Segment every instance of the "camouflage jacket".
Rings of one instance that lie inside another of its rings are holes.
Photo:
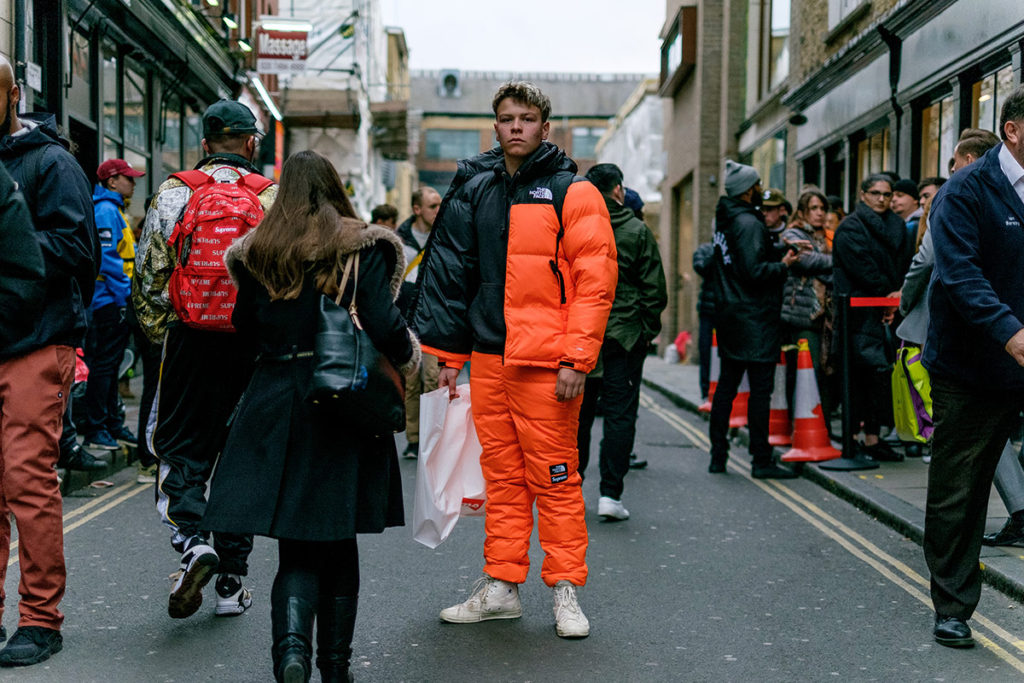
[[[168,324],[179,320],[169,300],[168,286],[169,278],[177,264],[177,255],[169,243],[176,223],[183,214],[192,192],[184,183],[175,178],[170,178],[162,184],[147,210],[145,221],[138,245],[132,292],[132,297],[140,327],[153,343],[162,343]],[[234,155],[214,155],[203,160],[196,168],[212,174],[219,180],[233,180],[235,176],[234,168],[238,168],[244,175],[253,171],[252,166],[243,165],[243,159]],[[277,185],[271,185],[258,196],[264,211],[268,210],[277,196]]]

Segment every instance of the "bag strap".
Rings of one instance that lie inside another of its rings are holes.
[[[421,250],[407,266],[403,274],[403,280],[420,264],[423,258],[424,251]]]
[[[361,330],[363,329],[358,313],[356,298],[356,294],[358,289],[359,269],[359,252],[356,252],[354,256],[350,256],[346,263],[341,280],[340,279],[338,295],[335,300],[336,305],[340,306],[343,294],[354,265],[354,277],[353,294],[348,309],[351,320],[356,327]]]

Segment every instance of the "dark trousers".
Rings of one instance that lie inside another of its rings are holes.
[[[710,387],[711,359],[714,329],[714,320],[712,316],[700,314],[699,319],[698,344],[699,360],[699,381],[701,397],[705,398],[709,395]]]
[[[1007,440],[1017,423],[1024,401],[1024,395],[974,390],[932,375],[931,384],[935,427],[932,444],[932,459],[929,469],[923,549],[931,575],[931,594],[936,614],[967,619],[971,617],[980,599],[981,579],[979,560],[989,498],[996,468]]]
[[[600,486],[601,495],[620,500],[624,489],[623,480],[629,469],[629,458],[634,446],[639,397],[646,348],[644,344],[638,344],[633,350],[627,351],[617,342],[610,340],[602,348],[603,368],[603,378],[587,379],[580,415],[578,442],[580,457],[579,472],[583,473],[589,461],[590,435],[594,419],[597,400],[600,395],[603,408],[603,436],[600,446],[599,464],[601,477]]]
[[[141,357],[143,377],[143,386],[140,401],[140,406],[138,430],[138,447],[137,452],[140,463],[146,467],[156,463],[156,459],[150,449],[147,434],[147,427],[156,396],[158,384],[162,351],[162,347],[149,341],[142,333],[135,335],[136,346]]]
[[[85,414],[80,416],[78,425],[84,435],[89,435],[103,429],[111,430],[120,427],[122,423],[118,407],[118,370],[127,346],[130,332],[125,316],[125,308],[110,304],[93,311],[86,347],[86,364],[90,367],[85,396]]]
[[[180,552],[189,539],[196,536],[207,537],[200,524],[206,507],[206,486],[226,440],[230,418],[253,372],[255,355],[240,346],[238,335],[230,333],[199,331],[180,324],[169,327],[166,335],[158,389],[153,444],[155,456],[160,460],[157,507],[165,524],[173,530],[172,545]],[[220,558],[220,572],[243,575],[247,574],[247,558],[252,549],[252,536],[219,533],[214,535],[214,546]]]
[[[859,431],[859,425],[863,424],[864,435],[878,435],[882,425],[891,424],[892,420],[891,385],[891,371],[868,367],[859,367],[854,365],[850,379],[851,390],[850,392],[852,421],[854,435]]]
[[[773,451],[768,441],[768,432],[771,396],[774,385],[775,363],[739,361],[720,357],[721,372],[711,408],[709,431],[712,459],[724,462],[728,455],[729,447],[728,435],[730,414],[743,374],[747,373],[750,390],[748,409],[749,450],[755,466],[771,464]]]

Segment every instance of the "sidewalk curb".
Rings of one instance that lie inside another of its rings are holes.
[[[809,462],[796,468],[800,475],[861,510],[911,540],[918,545],[922,545],[924,533],[924,512],[889,493],[842,472],[834,473],[811,466]],[[1024,571],[1013,565],[1008,566],[1018,571],[1012,572],[1004,571],[992,564],[1002,564],[1002,559],[1013,559],[998,551],[994,554],[986,556],[986,552],[996,550],[982,546],[981,573],[984,582],[1016,600],[1024,602]],[[657,392],[675,405],[707,420],[706,414],[700,413],[697,404],[644,376],[642,380],[644,385]],[[746,446],[749,437],[746,428],[732,430],[737,441]]]

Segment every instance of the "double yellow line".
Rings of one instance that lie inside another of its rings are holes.
[[[792,490],[790,486],[774,480],[756,480],[751,477],[749,469],[730,460],[727,466],[750,481],[877,572],[931,609],[932,604],[929,592],[930,581],[904,563],[890,555],[850,528]],[[976,626],[974,633],[976,641],[1024,675],[1024,661],[1009,649],[1024,655],[1024,641],[980,613],[975,613],[972,618]],[[710,440],[704,432],[681,418],[678,414],[657,404],[649,394],[641,393],[641,406],[687,437],[696,447],[710,450]],[[979,633],[978,625],[992,636]],[[1001,641],[1009,650],[995,641]]]
[[[151,485],[129,482],[119,486],[89,502],[64,514],[64,522],[63,533],[65,534],[87,523],[107,511],[144,491],[151,490]],[[18,556],[17,552],[18,540],[13,540],[10,546],[10,554],[8,562],[8,567],[12,566],[18,562]]]

